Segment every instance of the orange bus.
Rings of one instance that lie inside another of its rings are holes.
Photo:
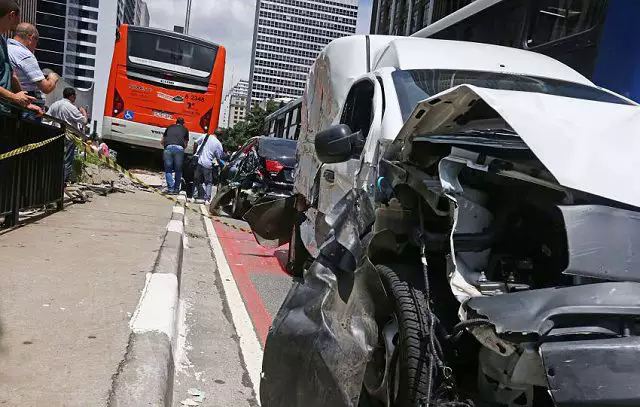
[[[217,127],[222,99],[226,52],[224,47],[200,39],[168,31],[143,27],[121,25],[117,34],[107,93],[102,134],[103,139],[134,146],[162,149],[160,140],[165,128],[174,123],[178,117],[182,117],[191,134],[191,147],[195,139]]]

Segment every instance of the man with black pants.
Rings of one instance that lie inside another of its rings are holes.
[[[181,188],[182,175],[182,171],[184,160],[184,153],[189,141],[189,130],[184,126],[185,122],[183,118],[178,118],[175,124],[167,128],[161,140],[164,150],[163,156],[165,173],[167,185],[167,193],[175,195],[179,193]],[[175,180],[173,175],[175,172]]]

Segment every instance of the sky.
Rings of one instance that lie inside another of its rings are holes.
[[[233,84],[242,79],[248,80],[249,76],[256,0],[192,0],[192,13],[190,34],[199,37],[224,45],[227,50],[227,64],[225,84],[225,94]],[[151,26],[166,29],[172,29],[176,25],[184,25],[185,18],[186,0],[147,0],[151,18]],[[371,0],[360,0],[358,27],[358,33],[368,33],[371,10]]]

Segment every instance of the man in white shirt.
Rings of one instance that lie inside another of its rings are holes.
[[[219,170],[220,161],[223,155],[223,148],[221,143],[217,137],[223,134],[222,129],[218,128],[213,135],[205,136],[201,136],[196,142],[195,150],[199,154],[198,165],[195,171],[194,181],[198,192],[198,198],[207,202],[211,201],[213,186]],[[206,144],[202,146],[206,138],[207,140]]]
[[[26,23],[20,23],[17,27],[13,38],[7,41],[10,63],[23,91],[26,91],[28,95],[36,98],[36,102],[40,107],[44,106],[44,98],[43,94],[48,94],[54,91],[60,78],[56,73],[52,72],[46,77],[42,71],[36,58],[34,52],[37,47],[39,39],[39,34],[36,28],[32,24]]]
[[[76,91],[72,88],[66,88],[63,92],[63,99],[52,104],[48,112],[51,116],[65,122],[79,130],[83,130],[88,121],[88,113],[82,108],[77,108],[74,104],[76,100]],[[65,138],[65,182],[69,182],[73,171],[73,164],[75,156],[75,143]]]

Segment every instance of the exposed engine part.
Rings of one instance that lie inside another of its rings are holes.
[[[533,346],[523,346],[521,352],[505,356],[500,355],[486,348],[481,348],[479,355],[478,387],[483,400],[509,407],[532,407],[534,399],[534,386],[546,387],[546,374],[540,357]]]

